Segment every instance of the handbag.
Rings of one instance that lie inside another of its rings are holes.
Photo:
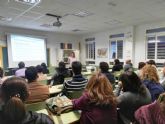
[[[70,99],[69,99],[65,96],[58,96],[50,98],[45,101],[47,106],[50,111],[54,114],[60,115],[62,113],[67,112],[71,110],[72,110],[72,103]]]

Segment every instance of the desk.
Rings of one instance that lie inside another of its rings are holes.
[[[91,75],[95,72],[88,71],[86,72],[82,72],[82,75],[87,76]]]
[[[50,80],[52,77],[53,76],[47,76],[47,80]]]
[[[55,124],[67,124],[75,122],[79,120],[80,118],[80,113],[77,111],[73,111],[61,114],[60,116],[55,115],[48,113],[49,112],[45,109],[43,109],[35,112],[40,113],[41,113],[51,116],[51,117],[53,120]]]
[[[3,83],[6,79],[7,79],[15,76],[16,75],[13,75],[9,76],[5,76],[1,79]]]
[[[52,94],[60,93],[61,92],[63,88],[63,84],[59,84],[61,85],[55,85],[50,87],[49,89],[49,93]]]
[[[75,122],[79,120],[80,118],[80,113],[77,111],[72,111],[70,112],[61,114],[60,116],[53,115],[53,119],[55,123],[56,124],[62,124],[60,123],[64,124],[67,124]]]

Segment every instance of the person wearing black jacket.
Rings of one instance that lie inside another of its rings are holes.
[[[54,124],[53,120],[50,119],[49,116],[45,115],[46,114],[37,113],[29,111],[26,110],[24,102],[28,98],[29,94],[28,88],[27,88],[25,79],[18,77],[13,77],[6,80],[5,80],[0,89],[1,90],[0,97],[0,104],[1,108],[0,113],[0,124]]]
[[[109,70],[109,66],[108,63],[104,62],[100,62],[99,67],[101,71],[101,73],[103,73],[108,79],[112,85],[115,83],[115,79],[113,75],[107,70]]]
[[[55,75],[52,77],[53,83],[53,85],[62,84],[64,83],[64,80],[65,78],[70,76],[72,74],[70,72],[66,67],[64,62],[59,62],[59,67],[58,67],[55,69],[56,71]]]
[[[119,71],[123,69],[123,67],[119,60],[120,59],[115,59],[114,61],[114,65],[112,69],[112,72]]]

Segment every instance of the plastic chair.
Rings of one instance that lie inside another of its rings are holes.
[[[81,96],[84,89],[83,90],[77,91],[71,91],[67,92],[67,97],[70,99],[75,99],[80,97]]]
[[[41,110],[47,108],[46,103],[44,102],[39,102],[35,103],[27,104],[25,105],[27,110],[30,111],[36,111]]]

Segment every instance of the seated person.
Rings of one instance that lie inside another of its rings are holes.
[[[24,79],[25,75],[25,72],[26,68],[25,67],[25,63],[23,62],[19,62],[18,67],[20,68],[15,72],[15,76],[19,77],[23,77]]]
[[[142,70],[142,75],[141,77],[142,81],[149,90],[152,98],[152,101],[154,101],[158,98],[160,94],[164,92],[164,90],[162,86],[159,81],[159,77],[156,69],[154,66],[147,64],[149,65],[144,66]]]
[[[3,70],[0,66],[0,86],[3,82],[3,77],[4,75]]]
[[[136,111],[135,114],[136,121],[139,122],[136,124],[164,124],[165,122],[165,93],[164,93],[160,95],[158,100],[154,102],[151,104],[143,106]]]
[[[154,60],[150,60],[146,62],[146,63],[155,67],[156,69],[156,62]]]
[[[70,76],[72,74],[70,72],[66,67],[64,62],[59,62],[59,67],[58,67],[55,69],[56,71],[55,75],[52,77],[53,83],[53,85],[59,84],[63,84],[64,82],[64,80],[65,78]]]
[[[13,77],[4,81],[4,82],[1,87],[1,92],[0,97],[2,101],[1,101],[0,105],[3,105],[1,110],[0,111],[0,124],[54,124],[54,123],[47,115],[26,110],[24,102],[25,102],[29,95],[28,89],[27,88],[25,79],[18,77]]]
[[[126,63],[123,68],[124,70],[125,71],[129,71],[127,70],[132,71],[133,71],[133,64],[132,64],[130,59],[125,61],[127,62]]]
[[[39,81],[46,80],[47,79],[47,75],[45,74],[43,74],[43,69],[41,65],[37,65],[36,67],[38,78],[37,80]]]
[[[142,68],[147,64],[144,62],[139,62],[138,65],[138,71],[136,73],[141,79],[142,73]]]
[[[104,62],[100,62],[99,66],[101,70],[101,73],[105,74],[108,79],[109,80],[111,84],[115,84],[115,79],[113,75],[107,70],[109,70],[109,66],[108,63]]]
[[[82,64],[80,62],[76,61],[72,62],[72,67],[73,75],[72,79],[64,82],[64,87],[63,92],[66,96],[67,94],[67,92],[72,91],[79,91],[83,90],[86,86],[88,80],[82,76],[81,72],[82,70]]]
[[[160,81],[160,82],[164,89],[165,91],[165,64],[162,71],[162,77]]]
[[[114,96],[112,87],[109,81],[104,74],[98,73],[96,73],[90,78],[88,83],[83,94],[80,98],[72,100],[73,108],[75,110],[81,110],[80,124],[117,124],[117,114],[116,101],[115,96]]]
[[[49,89],[47,85],[44,85],[39,82],[37,82],[38,74],[37,76],[37,71],[35,67],[28,67],[25,72],[25,75],[28,81],[29,95],[29,97],[26,102],[29,103],[38,102],[46,100],[48,97],[49,99]]]
[[[115,59],[114,61],[114,65],[112,69],[112,72],[119,71],[123,69],[123,67],[120,63],[119,59]]]
[[[43,69],[43,74],[49,74],[49,71],[45,63],[41,63],[41,65]]]
[[[134,72],[128,71],[120,75],[120,81],[118,87],[117,86],[114,92],[117,97],[117,106],[119,109],[119,114],[122,121],[122,122],[130,124],[130,122],[134,122],[135,120],[134,116],[134,112],[140,107],[143,105],[145,105],[151,103],[151,96],[149,91],[142,83],[140,79]]]

